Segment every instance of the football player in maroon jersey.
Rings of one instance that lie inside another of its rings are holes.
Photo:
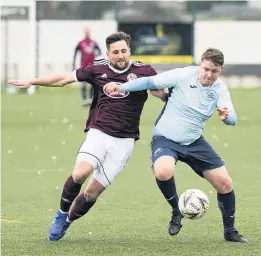
[[[135,92],[119,94],[112,97],[107,94],[103,87],[109,82],[123,83],[127,81],[141,77],[152,76],[156,74],[155,70],[149,65],[144,64],[140,62],[130,60],[130,36],[123,32],[117,32],[110,35],[106,38],[107,54],[108,60],[93,61],[94,63],[77,69],[72,72],[53,76],[45,78],[37,78],[25,81],[15,80],[8,82],[22,88],[28,88],[32,85],[39,85],[53,87],[60,87],[78,81],[85,81],[91,84],[94,89],[94,96],[86,123],[85,132],[87,132],[86,137],[78,152],[75,166],[71,174],[65,182],[62,193],[60,203],[60,208],[50,227],[50,235],[49,237],[52,241],[61,239],[72,222],[86,214],[96,202],[97,199],[106,188],[110,185],[126,164],[134,148],[135,141],[139,139],[139,128],[140,118],[144,104],[148,97],[147,90]],[[151,91],[152,95],[164,99],[165,95],[164,91],[157,91]],[[81,186],[92,173],[92,176],[88,183],[84,192],[80,194]]]

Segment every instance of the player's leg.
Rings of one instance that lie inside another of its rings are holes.
[[[154,136],[152,143],[152,158],[153,168],[155,175],[157,184],[160,190],[167,201],[171,205],[172,209],[172,217],[169,223],[168,231],[170,235],[176,235],[180,230],[182,226],[181,221],[182,216],[180,213],[178,206],[178,197],[175,183],[174,176],[175,165],[178,159],[177,153],[173,148],[172,142],[168,141],[165,137],[155,138]]]
[[[85,191],[79,195],[75,201],[75,203],[69,213],[68,220],[70,223],[78,219],[87,213],[93,206],[96,202],[97,199],[106,188],[111,185],[116,178],[118,174],[122,171],[128,160],[133,150],[134,146],[134,139],[124,139],[116,138],[108,136],[107,140],[111,140],[110,146],[107,149],[108,153],[102,164],[94,173],[90,181],[89,182]],[[120,148],[122,150],[117,150]]]
[[[61,197],[60,204],[60,208],[52,223],[50,227],[50,240],[59,240],[64,234],[63,230],[66,225],[66,221],[68,214],[68,212],[74,200],[78,195],[81,189],[81,186],[92,172],[94,168],[96,169],[104,159],[106,155],[106,151],[104,148],[104,144],[106,135],[98,130],[92,129],[86,134],[86,139],[81,146],[77,156],[77,158],[75,166],[71,176],[68,177],[64,185]]]
[[[194,171],[202,177],[206,178],[216,190],[217,192],[218,205],[221,210],[224,228],[225,238],[226,240],[230,240],[236,242],[246,242],[247,240],[241,235],[237,232],[234,226],[235,218],[235,194],[233,189],[232,180],[229,175],[225,166],[225,163],[215,151],[203,137],[202,137],[193,143],[188,147],[189,153],[186,161],[191,167]]]
[[[229,175],[225,166],[221,166],[221,167],[204,171],[204,176],[211,184],[215,188],[217,192],[218,207],[220,208],[222,216],[224,229],[224,236],[225,240],[235,242],[247,242],[248,240],[235,229],[235,203],[236,205],[235,193],[233,189],[232,180]]]
[[[80,194],[76,199],[74,204],[71,209],[68,216],[67,220],[70,224],[74,221],[85,215],[94,205],[96,203],[97,199],[102,193],[106,188],[100,181],[96,180],[96,178],[92,177],[90,181],[88,183],[85,191]]]
[[[107,135],[98,130],[92,129],[87,133],[85,140],[81,146],[77,155],[76,163],[73,171],[71,176],[67,178],[64,187],[61,198],[61,204],[60,204],[62,212],[68,212],[71,205],[74,200],[78,195],[80,191],[82,185],[92,172],[93,170],[98,168],[105,157],[107,153],[105,149],[104,140],[106,139]]]
[[[76,162],[76,163],[71,176],[69,176],[65,182],[62,193],[61,197],[60,206],[60,211],[66,214],[69,210],[73,201],[78,195],[81,189],[82,185],[88,177],[92,172],[93,171],[93,167],[91,163],[82,161],[78,161],[80,162]]]
[[[58,240],[63,237],[65,232],[68,227],[68,223],[66,222],[68,215],[69,210],[73,202],[78,195],[84,182],[93,170],[93,166],[87,162],[80,161],[76,163],[75,167],[71,176],[68,177],[64,185],[61,197],[60,204],[60,208],[57,213],[50,227],[50,234],[49,238],[53,241]]]
[[[85,215],[93,206],[100,195],[113,181],[120,172],[124,167],[134,147],[134,139],[119,139],[105,134],[104,139],[104,149],[107,153],[105,158],[103,161],[99,161],[99,164],[96,169],[94,173],[92,178],[88,184],[85,192],[80,194],[75,200],[74,204],[70,210],[69,215],[64,224],[63,228],[60,232],[60,238],[63,237],[68,228],[71,224],[74,221]]]

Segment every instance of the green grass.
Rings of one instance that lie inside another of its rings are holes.
[[[237,127],[230,127],[223,124],[216,115],[210,120],[205,129],[204,135],[225,160],[233,181],[237,197],[236,227],[249,239],[249,244],[232,244],[224,241],[220,213],[217,207],[215,192],[207,182],[196,175],[186,165],[179,163],[176,170],[176,181],[179,193],[189,188],[198,188],[206,192],[210,200],[210,208],[206,216],[196,221],[185,220],[181,233],[176,237],[170,237],[167,233],[167,227],[170,217],[170,209],[157,187],[150,166],[150,143],[153,124],[163,104],[158,99],[150,98],[144,110],[141,125],[141,139],[137,144],[133,155],[124,171],[110,188],[105,192],[91,211],[84,217],[72,225],[64,238],[57,242],[49,242],[48,237],[48,229],[58,207],[64,181],[70,174],[75,161],[75,155],[84,137],[83,130],[88,111],[80,106],[80,90],[71,88],[43,89],[34,96],[20,95],[2,95],[2,219],[23,221],[23,223],[10,223],[2,222],[2,255],[121,255],[182,255],[240,255],[245,256],[260,255],[261,227],[260,223],[261,205],[260,191],[261,183],[261,169],[260,165],[261,153],[261,115],[260,108],[261,90],[230,90],[239,119]]]

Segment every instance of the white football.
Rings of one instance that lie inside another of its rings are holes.
[[[192,219],[198,219],[204,216],[206,213],[209,207],[209,201],[207,196],[205,193],[198,189],[189,189],[182,193],[179,199],[179,204],[178,202],[179,209],[181,213],[185,218]]]

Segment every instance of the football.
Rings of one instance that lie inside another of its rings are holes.
[[[189,189],[182,193],[179,199],[179,204],[178,202],[180,212],[185,218],[192,219],[198,219],[204,216],[206,213],[208,209],[209,205],[209,201],[207,196],[205,193],[198,189]]]

